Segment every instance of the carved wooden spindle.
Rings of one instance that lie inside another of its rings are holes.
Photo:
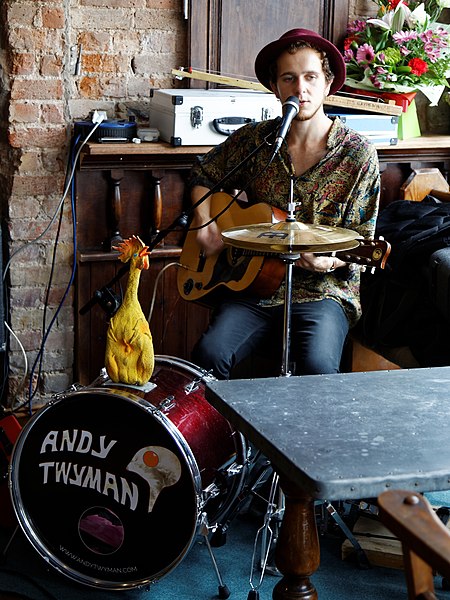
[[[154,187],[153,202],[152,219],[150,237],[156,235],[160,232],[161,228],[162,220],[162,195],[161,182],[162,176],[158,176],[153,173]]]
[[[110,214],[111,232],[111,236],[109,244],[111,249],[123,240],[120,230],[120,223],[122,215],[122,206],[120,185],[124,174],[122,170],[110,170],[110,176],[112,184],[111,207]]]

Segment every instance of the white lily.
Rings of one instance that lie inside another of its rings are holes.
[[[385,14],[382,18],[383,19],[373,18],[367,19],[367,22],[382,29],[389,30],[391,29],[392,20],[393,16],[392,11],[390,12]]]
[[[406,21],[409,28],[412,29],[418,24],[422,25],[426,24],[429,20],[429,16],[425,9],[425,5],[422,3],[414,9],[409,15],[406,15]]]
[[[401,1],[397,6],[394,11],[388,11],[381,19],[375,18],[367,19],[367,22],[375,26],[385,30],[390,30],[394,33],[402,30],[405,20],[409,19],[412,11]]]

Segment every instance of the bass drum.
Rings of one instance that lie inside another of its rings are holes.
[[[21,527],[34,548],[55,568],[66,576],[89,586],[113,590],[132,588],[156,581],[176,567],[189,550],[206,516],[207,523],[220,523],[243,487],[246,471],[246,445],[242,436],[205,400],[204,393],[208,376],[192,363],[171,357],[156,356],[153,375],[147,386],[139,387],[97,381],[90,386],[64,395],[35,414],[20,432],[11,459],[9,480],[13,505]]]

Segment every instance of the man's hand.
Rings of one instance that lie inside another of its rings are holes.
[[[311,253],[302,253],[299,259],[295,263],[295,265],[312,272],[326,273],[334,271],[337,268],[347,264],[334,256],[328,256]]]
[[[221,233],[217,223],[214,221],[205,227],[203,227],[196,232],[198,243],[207,257],[220,252],[225,247],[221,237]]]

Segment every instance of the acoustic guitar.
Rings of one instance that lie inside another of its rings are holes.
[[[232,292],[246,292],[261,298],[268,298],[279,288],[285,276],[285,262],[276,254],[261,254],[255,251],[226,246],[221,252],[210,256],[205,256],[197,241],[196,230],[187,233],[180,258],[177,274],[177,284],[180,295],[186,300],[199,301],[222,285]],[[238,201],[232,202],[232,197],[222,191],[211,196],[211,215],[219,215],[216,220],[220,232],[235,227],[259,223],[276,223],[284,220],[286,215],[284,211],[263,203],[251,205]],[[369,241],[358,238],[358,246],[349,250],[335,252],[336,257],[347,262],[354,262],[363,266],[384,268],[391,249],[389,243],[384,240]]]

